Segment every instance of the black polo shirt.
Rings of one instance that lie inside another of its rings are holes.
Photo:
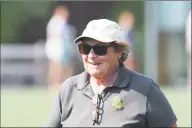
[[[112,127],[121,127],[128,126],[137,127],[141,126],[146,127],[171,127],[177,120],[177,119],[168,101],[163,93],[155,82],[150,78],[128,69],[123,65],[120,67],[120,71],[117,78],[112,87],[105,88],[102,93],[100,102],[99,107],[99,120],[94,125],[92,120],[94,115],[93,113],[94,109],[93,100],[95,97],[91,87],[89,83],[89,75],[86,71],[76,76],[71,77],[64,82],[59,93],[54,107],[51,113],[48,121],[46,127],[84,127],[105,127],[103,126]],[[118,106],[114,100],[118,99],[122,102],[117,102],[121,105]]]

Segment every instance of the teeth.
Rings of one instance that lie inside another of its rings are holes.
[[[100,63],[89,63],[93,65],[98,65]]]

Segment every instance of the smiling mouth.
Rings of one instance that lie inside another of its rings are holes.
[[[102,63],[93,63],[89,62],[89,64],[94,65],[100,65]]]

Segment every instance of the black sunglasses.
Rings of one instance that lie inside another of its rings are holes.
[[[110,45],[99,45],[91,46],[87,44],[82,44],[78,45],[79,49],[79,52],[82,54],[88,55],[90,52],[92,48],[93,50],[96,55],[103,56],[107,54],[107,51],[108,47],[112,46]]]

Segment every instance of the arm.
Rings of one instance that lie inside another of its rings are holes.
[[[158,87],[157,85],[153,84],[151,87],[151,88],[148,93],[147,102],[147,115],[148,127],[176,127],[176,123],[177,119],[174,113],[172,108],[167,99],[163,93]]]
[[[49,115],[48,120],[45,125],[45,127],[62,127],[61,124],[61,105],[60,92],[57,97],[56,101],[52,110],[50,114]]]
[[[71,111],[72,104],[72,100],[71,100],[73,92],[72,94],[72,92],[75,85],[74,82],[75,82],[75,78],[71,78],[73,77],[66,79],[61,86],[60,90],[59,88],[59,93],[58,95],[55,103],[53,109],[50,114],[47,122],[45,126],[46,127],[62,127],[62,126],[61,122],[65,119],[69,117],[66,116],[69,115],[70,109]]]
[[[177,128],[177,124],[176,123],[172,125],[172,128]]]

